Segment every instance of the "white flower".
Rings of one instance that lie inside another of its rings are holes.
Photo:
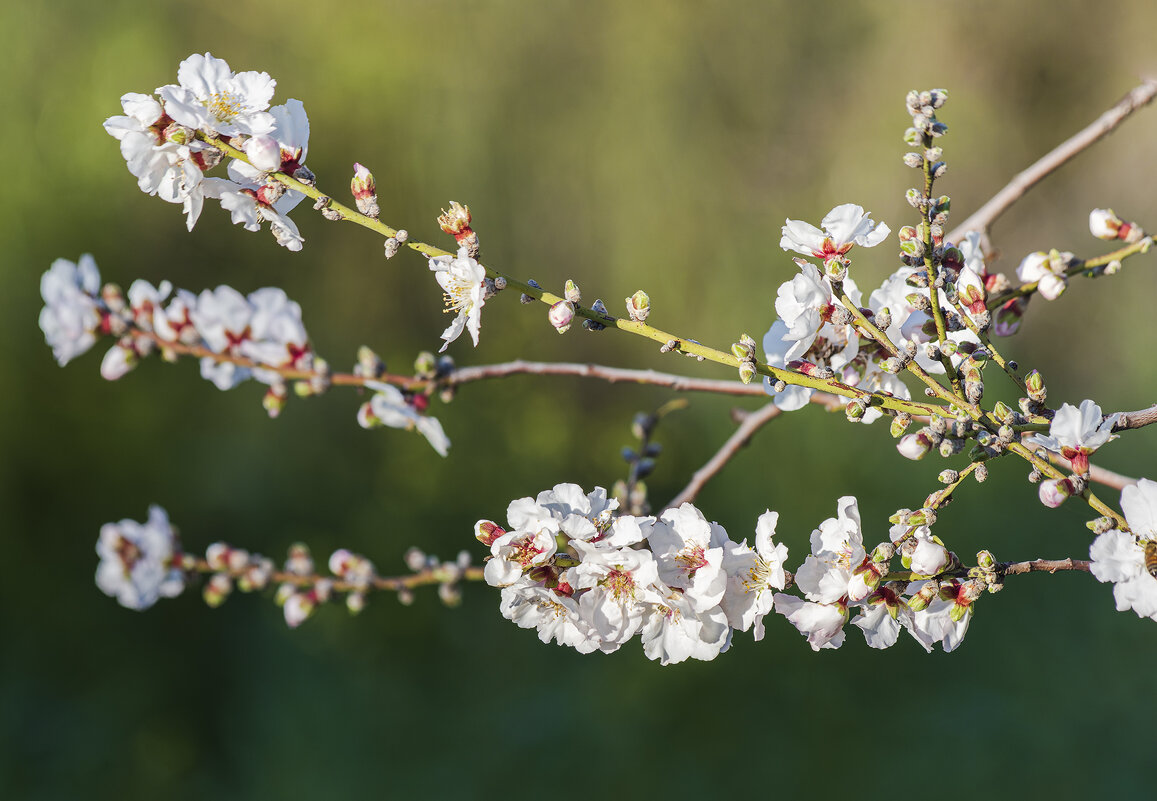
[[[484,578],[490,586],[499,587],[509,586],[521,580],[524,574],[536,567],[547,563],[554,555],[557,549],[555,534],[557,530],[550,527],[544,527],[531,530],[515,530],[500,536],[491,546],[492,558],[485,563]]]
[[[464,329],[469,330],[474,346],[478,345],[481,311],[485,301],[485,268],[469,255],[467,248],[459,248],[457,257],[443,256],[429,259],[429,268],[435,273],[435,277],[444,292],[446,311],[457,315],[454,320],[440,336],[445,342],[438,352],[444,352],[449,344],[460,336]]]
[[[1157,482],[1142,478],[1137,484],[1125,487],[1121,496],[1121,506],[1132,534],[1113,529],[1099,535],[1090,548],[1090,571],[1100,582],[1114,582],[1113,592],[1118,611],[1132,609],[1141,617],[1149,617],[1157,621],[1157,579],[1150,574],[1146,566],[1145,552],[1157,538]],[[1145,544],[1137,543],[1139,537]]]
[[[783,566],[788,554],[787,545],[772,542],[778,519],[778,512],[766,511],[757,519],[755,549],[748,548],[746,538],[740,545],[730,541],[724,545],[723,569],[728,578],[727,589],[721,603],[731,627],[744,631],[754,627],[753,636],[757,642],[764,637],[763,619],[773,608],[773,589],[783,589],[786,584],[786,575]]]
[[[1017,268],[1017,276],[1024,283],[1037,282],[1038,293],[1046,300],[1054,300],[1062,294],[1067,286],[1066,267],[1073,257],[1072,253],[1060,253],[1054,250],[1047,254],[1039,251],[1027,255]]]
[[[268,133],[274,125],[274,119],[266,110],[273,95],[276,83],[268,74],[253,71],[233,73],[226,62],[207,53],[203,55],[194,54],[180,64],[178,72],[179,85],[167,85],[157,90],[165,105],[165,111],[176,122],[214,135],[233,136],[240,134],[258,135]]]
[[[39,325],[59,364],[63,366],[92,347],[101,324],[101,313],[97,298],[100,291],[100,275],[92,255],[83,254],[77,263],[62,259],[55,260],[50,268],[41,278],[41,295],[46,304],[39,314]]]
[[[775,612],[784,616],[806,637],[813,650],[840,648],[844,640],[843,627],[848,618],[847,606],[843,603],[827,604],[814,603],[783,593],[776,593],[774,597]]]
[[[408,430],[414,430],[423,435],[438,454],[444,457],[448,454],[450,442],[438,420],[422,413],[394,386],[378,382],[366,382],[365,386],[375,392],[371,400],[360,408],[358,418],[359,423],[364,428],[371,428],[381,425]]]
[[[300,305],[289,299],[281,288],[268,287],[256,290],[248,296],[247,300],[252,310],[248,327],[248,336],[239,343],[239,352],[245,357],[274,367],[307,366],[309,361],[308,337],[303,324]]]
[[[950,652],[959,647],[967,631],[974,610],[970,603],[962,603],[958,600],[961,592],[960,582],[945,582],[925,608],[915,610],[910,623],[905,622],[905,626],[926,651],[931,652],[933,644],[940,642],[945,652]],[[908,585],[907,592],[915,594],[926,588],[927,581]],[[927,587],[928,590],[935,591],[935,587]]]
[[[914,612],[906,603],[888,584],[877,590],[867,598],[862,613],[851,622],[862,630],[869,647],[880,649],[891,647],[897,641],[901,627],[914,628]]]
[[[830,284],[821,276],[817,267],[809,262],[799,266],[801,272],[792,279],[780,285],[775,303],[776,313],[787,327],[787,333],[783,336],[784,341],[794,341],[783,357],[787,362],[801,357],[810,348],[824,321],[822,312],[832,304]]]
[[[610,551],[576,540],[571,543],[582,559],[581,563],[570,571],[574,590],[588,590],[579,597],[579,606],[583,616],[593,627],[601,641],[600,647],[604,650],[613,650],[631,638],[640,628],[650,604],[661,603],[663,599],[657,591],[658,569],[650,551],[625,548]]]
[[[652,606],[646,614],[640,633],[645,655],[663,665],[678,663],[690,658],[706,661],[711,660],[729,647],[732,631],[721,608],[714,606],[698,611],[686,594],[670,588],[663,588],[661,602]]]
[[[833,208],[822,220],[823,230],[801,221],[788,219],[783,227],[780,247],[807,256],[822,258],[825,262],[843,257],[855,243],[865,247],[871,247],[881,243],[891,231],[885,223],[877,224],[870,220],[870,214],[858,205],[845,204]]]
[[[590,624],[580,615],[578,604],[574,598],[558,591],[537,585],[516,585],[503,588],[501,592],[500,610],[503,616],[523,628],[537,628],[541,642],[547,643],[552,641],[575,648],[579,653],[590,653],[599,649],[600,643]]]
[[[689,503],[684,503],[679,508],[666,510],[654,524],[648,536],[648,542],[657,562],[660,579],[670,587],[682,591],[696,613],[702,613],[718,605],[722,599],[727,586],[727,576],[721,568],[724,551],[721,543],[727,541],[726,532],[718,525],[707,521],[696,507]]]
[[[148,521],[143,524],[127,519],[102,526],[96,550],[101,559],[96,572],[96,584],[105,594],[115,597],[121,605],[132,609],[143,610],[154,604],[160,597],[175,597],[184,589],[184,575],[175,564],[178,548],[174,532],[163,509],[155,505],[150,507]]]
[[[164,128],[168,120],[160,103],[152,96],[130,92],[120,99],[126,115],[109,117],[104,124],[106,131],[120,142],[121,151],[131,174],[138,178],[138,187],[147,194],[158,196],[167,202],[182,204],[187,217],[187,228],[192,230],[202,210],[204,198],[201,185],[206,164],[205,153],[209,145],[194,140],[182,145],[164,139]]]
[[[225,179],[205,178],[202,183],[204,197],[219,199],[223,208],[230,212],[233,224],[242,224],[246,230],[260,231],[262,221],[270,222],[270,230],[279,244],[294,252],[301,251],[304,240],[292,219],[285,215],[295,202],[286,200],[291,193],[286,193],[272,204],[265,202],[265,187],[254,189]]]
[[[857,503],[853,496],[843,496],[838,501],[838,517],[824,520],[811,536],[812,555],[808,556],[796,575],[796,582],[809,600],[819,603],[836,603],[847,596],[853,570],[861,564],[867,556],[864,549]]]
[[[1028,441],[1060,454],[1071,461],[1078,460],[1074,467],[1080,473],[1088,469],[1088,456],[1110,440],[1118,438],[1111,432],[1121,416],[1116,413],[1103,418],[1101,408],[1094,401],[1087,399],[1081,402],[1080,409],[1069,404],[1062,404],[1051,421],[1048,436],[1038,433],[1029,437]]]

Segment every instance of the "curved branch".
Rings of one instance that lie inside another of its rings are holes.
[[[977,231],[985,234],[993,222],[1034,186],[1054,171],[1112,131],[1134,112],[1151,102],[1157,94],[1157,80],[1149,79],[1132,90],[1116,104],[1079,132],[1062,143],[1032,165],[1018,174],[1002,189],[979,209],[961,223],[945,237],[948,241],[957,242],[967,231]]]
[[[665,506],[663,510],[677,507],[683,503],[693,501],[709,480],[716,475],[739,450],[744,447],[762,426],[779,415],[782,411],[773,403],[769,403],[760,409],[746,414],[738,428],[704,466],[695,472],[687,486]]]

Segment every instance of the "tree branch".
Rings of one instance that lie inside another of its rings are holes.
[[[961,223],[945,237],[949,241],[958,243],[967,231],[977,231],[985,235],[995,220],[1038,183],[1054,171],[1112,131],[1134,112],[1151,102],[1157,94],[1157,80],[1149,79],[1132,90],[1116,104],[1079,132],[1062,143],[1032,165],[1018,174],[1002,189],[979,209]]]
[[[746,414],[737,429],[703,467],[695,472],[687,486],[663,508],[667,509],[677,507],[683,503],[693,501],[709,480],[716,475],[739,450],[744,447],[762,426],[780,414],[781,410],[773,403],[769,403],[760,409]]]
[[[1121,416],[1114,427],[1113,431],[1128,429],[1132,429],[1144,427],[1157,421],[1157,404],[1145,409],[1129,412],[1125,412],[1119,413]]]
[[[1087,560],[1076,560],[1070,558],[1061,560],[1047,560],[1041,559],[1029,561],[1012,563],[1000,563],[997,572],[1004,575],[1022,574],[1032,572],[1045,572],[1054,573],[1058,571],[1067,570],[1089,572],[1091,563]]]

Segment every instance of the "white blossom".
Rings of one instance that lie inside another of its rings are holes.
[[[96,585],[107,595],[115,597],[121,605],[132,609],[143,610],[154,604],[160,597],[175,597],[184,589],[184,575],[176,564],[179,547],[165,510],[155,505],[150,507],[148,521],[142,524],[128,519],[102,526],[96,550],[101,560],[96,573]]]
[[[722,569],[724,551],[721,543],[727,539],[725,531],[716,524],[708,522],[692,504],[684,503],[679,508],[666,510],[654,524],[648,536],[648,543],[655,556],[661,581],[683,593],[696,613],[704,612],[720,604],[727,586],[727,576]],[[719,533],[713,536],[713,529],[718,529]]]
[[[843,204],[832,209],[822,220],[823,230],[801,221],[788,219],[783,227],[780,247],[785,250],[791,250],[806,256],[813,256],[827,261],[844,256],[855,243],[868,248],[880,244],[891,231],[885,223],[877,224],[870,219],[870,214],[856,204]]]
[[[444,343],[439,352],[445,351],[451,342],[457,339],[464,330],[469,330],[474,346],[478,345],[481,311],[485,301],[485,268],[469,255],[468,249],[464,247],[459,249],[456,257],[445,256],[429,259],[429,265],[444,293],[446,311],[457,316],[441,335]]]
[[[366,382],[365,386],[376,394],[360,408],[358,418],[359,424],[364,428],[372,428],[380,425],[407,430],[414,430],[423,435],[438,454],[444,457],[448,454],[450,442],[438,420],[421,412],[394,386],[379,382]]]
[[[76,263],[63,259],[56,259],[41,279],[41,294],[45,304],[39,315],[39,325],[59,364],[63,366],[92,347],[101,324],[101,313],[97,298],[100,291],[100,275],[92,255],[84,254]]]
[[[212,135],[233,136],[240,134],[256,135],[268,133],[273,127],[274,119],[267,111],[277,83],[266,73],[251,71],[234,73],[225,61],[206,54],[193,54],[181,63],[178,70],[178,85],[162,86],[157,91],[165,105],[165,112],[176,122]]]
[[[1142,478],[1134,485],[1127,486],[1122,490],[1121,503],[1131,534],[1114,528],[1099,535],[1090,548],[1090,571],[1099,581],[1114,583],[1113,593],[1118,611],[1133,609],[1138,616],[1157,620],[1157,579],[1147,570],[1145,552],[1150,543],[1157,541],[1157,482]]]
[[[1121,414],[1115,413],[1104,417],[1098,404],[1086,398],[1078,408],[1066,403],[1057,410],[1050,424],[1048,436],[1037,433],[1029,437],[1028,441],[1072,459],[1080,453],[1086,456],[1116,437],[1112,432]]]
[[[763,619],[773,608],[773,589],[785,589],[786,574],[783,566],[788,556],[787,546],[772,540],[778,520],[778,513],[767,510],[757,521],[755,546],[754,550],[747,545],[746,539],[741,543],[728,542],[724,546],[723,568],[728,580],[726,592],[720,603],[732,628],[746,631],[753,628],[753,637],[757,642],[764,637]]]

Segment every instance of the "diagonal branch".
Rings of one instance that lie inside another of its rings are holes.
[[[687,486],[663,508],[669,509],[694,500],[709,480],[716,475],[739,450],[744,447],[762,426],[780,414],[781,410],[773,403],[769,403],[760,409],[746,414],[738,428],[704,466],[695,472]]]
[[[1157,94],[1157,80],[1149,79],[1132,90],[1116,104],[1079,132],[1062,143],[1032,165],[1017,175],[1002,189],[979,209],[961,223],[945,238],[949,241],[958,242],[967,231],[976,231],[985,234],[994,221],[1034,186],[1054,171],[1112,131],[1134,112],[1152,101]]]
[[[1115,431],[1119,430],[1140,428],[1148,425],[1157,422],[1157,404],[1156,404],[1145,409],[1128,412],[1118,413],[1121,415],[1113,430]]]

